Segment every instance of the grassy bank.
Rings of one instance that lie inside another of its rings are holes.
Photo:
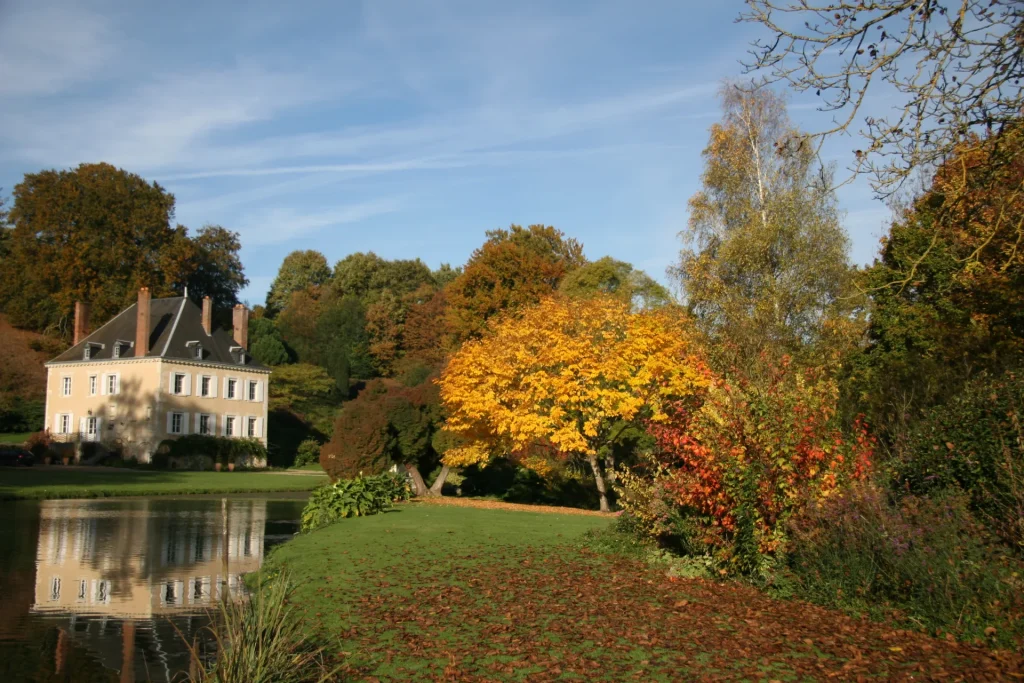
[[[210,472],[133,470],[108,468],[35,467],[31,468],[0,468],[0,500],[25,499],[82,498],[125,496],[180,495],[188,494],[308,491],[326,482],[326,477],[312,474],[287,474],[264,472]]]
[[[23,433],[0,433],[0,444],[14,444],[19,445],[25,443],[31,435],[30,431]]]
[[[794,602],[777,602],[747,585],[671,579],[638,559],[606,551],[612,544],[582,540],[589,530],[608,535],[608,518],[410,503],[374,517],[349,519],[295,539],[275,549],[266,566],[270,576],[284,570],[296,587],[291,601],[309,634],[341,654],[339,661],[354,680],[596,680],[799,680],[920,677],[984,672],[1000,679],[1016,669],[1018,659],[997,660],[983,650],[856,620],[833,611]]]

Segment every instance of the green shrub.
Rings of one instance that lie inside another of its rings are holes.
[[[52,457],[51,440],[49,433],[45,430],[41,430],[30,435],[26,443],[26,447],[34,455],[36,462],[42,462],[45,457],[50,456]]]
[[[911,431],[906,444],[895,461],[895,483],[898,488],[918,494],[953,488],[963,489],[969,496],[972,509],[1000,536],[1019,551],[1024,551],[1024,418],[1024,376],[1008,373],[997,378],[983,377],[969,384],[962,393],[940,407],[931,410]]]
[[[223,465],[247,461],[251,463],[257,460],[265,460],[267,456],[266,447],[256,438],[233,438],[194,434],[162,441],[151,463],[158,469],[164,469],[168,467],[172,458],[194,464],[198,468],[204,459]]]
[[[250,348],[250,352],[255,360],[265,365],[272,366],[282,365],[288,363],[290,358],[284,343],[278,337],[272,336],[264,336],[255,341]]]
[[[472,465],[461,469],[462,480],[460,486],[462,495],[473,496],[493,496],[507,502],[527,504],[542,504],[591,509],[599,509],[598,495],[588,474],[569,467],[556,471],[545,477],[506,458],[496,458],[485,465]]]
[[[82,462],[91,460],[101,453],[100,446],[97,442],[83,442],[80,447],[80,458]]]
[[[0,433],[8,433],[31,432],[42,429],[44,422],[45,402],[40,400],[28,399],[18,396],[0,393]]]
[[[306,439],[299,444],[293,466],[298,467],[319,462],[321,443],[314,439]]]
[[[790,536],[785,587],[800,597],[822,604],[876,614],[891,615],[894,611],[905,620],[931,632],[945,632],[968,638],[987,637],[986,628],[995,627],[997,636],[1009,640],[1023,634],[1021,587],[1022,565],[990,537],[969,512],[964,495],[944,494],[929,498],[909,496],[894,501],[878,485],[859,484],[809,506],[787,525]]]
[[[389,472],[382,474],[338,481],[313,491],[301,517],[301,528],[305,533],[345,518],[377,514],[392,507],[394,501],[407,500],[411,494],[407,479],[403,476]]]

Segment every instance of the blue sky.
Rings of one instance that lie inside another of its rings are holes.
[[[212,222],[240,232],[249,285],[242,298],[260,304],[283,256],[293,249],[319,249],[331,263],[354,251],[373,251],[387,258],[421,258],[431,266],[463,263],[490,228],[548,223],[581,240],[590,259],[613,254],[663,280],[681,245],[676,234],[687,225],[687,200],[698,188],[707,129],[719,116],[715,93],[723,79],[741,76],[740,59],[759,28],[734,23],[741,1],[556,2],[424,1],[197,3],[1,1],[0,5],[0,185],[7,194],[24,173],[99,161],[113,163],[162,184],[177,197],[177,220],[193,229]],[[856,262],[871,261],[889,212],[860,180],[839,190]],[[791,116],[804,127],[817,128],[828,122],[807,100],[792,99]],[[833,140],[825,151],[844,166],[857,142],[850,138]]]

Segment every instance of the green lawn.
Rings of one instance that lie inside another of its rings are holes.
[[[31,436],[31,432],[24,433],[0,433],[0,444],[23,444]]]
[[[289,471],[299,471],[310,472],[325,473],[319,463],[310,463],[302,466],[288,468]]]
[[[799,603],[773,600],[746,584],[675,580],[639,560],[597,550],[594,543],[581,541],[587,531],[609,526],[608,518],[412,504],[375,517],[348,519],[276,547],[265,568],[271,576],[283,571],[296,586],[291,601],[313,639],[327,645],[353,680],[575,681],[784,680],[927,678],[932,674],[955,675],[995,667],[982,651],[849,618],[839,613]]]
[[[105,468],[79,468],[71,467],[0,468],[0,500],[58,498],[83,498],[121,496],[197,494],[204,493],[242,493],[310,490],[328,481],[326,476],[261,472],[218,472],[158,471]]]

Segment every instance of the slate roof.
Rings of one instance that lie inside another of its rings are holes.
[[[197,340],[203,348],[203,362],[224,364],[238,366],[237,356],[233,355],[230,349],[238,345],[233,341],[233,330],[216,327],[208,336],[202,326],[202,310],[187,297],[153,298],[150,303],[150,349],[146,357],[156,357],[197,362],[193,352],[186,344]],[[53,359],[48,363],[81,362],[93,362],[112,359],[115,342],[134,342],[136,338],[137,303],[130,306],[77,344]],[[254,370],[270,370],[247,354],[244,368]],[[84,348],[89,343],[102,345],[102,349],[94,345],[89,361],[84,360]],[[136,358],[135,350],[124,348],[121,352],[121,359]]]

